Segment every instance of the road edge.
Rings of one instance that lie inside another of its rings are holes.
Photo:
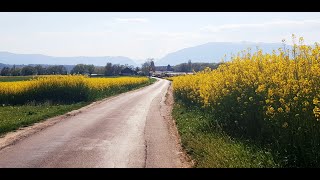
[[[185,150],[182,145],[181,139],[176,123],[175,119],[172,116],[172,112],[174,103],[173,90],[172,83],[170,80],[170,84],[165,95],[165,98],[164,103],[166,107],[167,109],[168,107],[168,114],[167,114],[163,117],[167,120],[169,127],[170,133],[173,137],[174,138],[176,143],[176,147],[179,151],[179,157],[182,164],[182,168],[193,168],[194,166],[194,162],[192,159]]]

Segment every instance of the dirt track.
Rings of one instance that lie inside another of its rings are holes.
[[[63,116],[49,120],[29,128],[23,132],[27,137],[23,137],[19,132],[9,134],[1,140],[7,143],[6,147],[0,150],[0,167],[142,167],[189,167],[188,163],[184,160],[184,156],[181,151],[175,128],[170,117],[170,97],[172,101],[172,95],[167,94],[170,82],[166,80],[160,80],[152,85],[144,88],[117,96],[83,108],[72,116]],[[34,133],[29,133],[35,129],[39,129]]]

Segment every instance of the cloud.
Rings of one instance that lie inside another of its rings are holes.
[[[218,26],[209,25],[201,28],[200,30],[202,31],[209,32],[220,32],[230,30],[236,30],[248,28],[304,28],[302,29],[314,28],[315,26],[320,27],[320,19],[312,19],[310,20],[299,20],[301,21],[295,20],[277,20],[261,23],[252,23],[232,24],[226,24]]]
[[[146,18],[115,18],[115,21],[119,22],[123,22],[136,23],[144,23],[148,22],[148,19]]]

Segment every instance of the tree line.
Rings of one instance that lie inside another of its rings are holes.
[[[128,68],[137,74],[139,71],[139,75],[144,75],[151,76],[150,72],[155,72],[157,68],[155,65],[154,60],[150,58],[151,59],[147,59],[145,63],[143,63],[141,67],[137,67],[126,65],[108,63],[104,66],[98,66],[82,64],[78,64],[73,67],[69,73],[65,66],[61,65],[54,65],[45,67],[45,66],[38,65],[34,66],[30,65],[22,67],[16,67],[14,64],[13,67],[3,67],[0,71],[0,76],[16,76],[39,75],[54,75],[77,74],[85,74],[90,75],[95,74],[107,76],[116,76],[120,75],[121,71]],[[191,72],[195,71],[196,72],[204,70],[206,67],[210,67],[212,69],[216,69],[221,63],[192,63],[190,59],[187,63],[183,63],[173,66],[168,65],[167,67],[158,67],[158,70],[163,71],[186,72]]]
[[[218,68],[218,66],[222,63],[192,63],[190,59],[187,63],[182,63],[174,66],[173,69],[174,72],[194,72],[192,71],[198,72],[203,70],[207,67],[212,68],[210,69],[214,69]]]
[[[1,70],[0,75],[3,76],[19,76],[38,75],[43,75],[58,74],[62,75],[67,74],[67,69],[62,65],[56,65],[52,66],[44,67],[40,65],[32,66],[31,65],[25,66],[21,68],[14,65],[11,68],[7,67],[3,67]]]
[[[107,63],[106,66],[98,66],[82,64],[78,64],[73,67],[69,73],[64,65],[60,65],[48,66],[46,67],[39,65],[34,66],[30,65],[22,67],[16,67],[14,64],[11,68],[6,66],[1,69],[0,70],[0,75],[3,76],[18,76],[39,75],[56,75],[77,74],[85,74],[89,75],[96,74],[108,76],[118,76],[121,72],[123,69],[128,68],[134,72],[139,72],[141,69],[137,67],[126,65]]]

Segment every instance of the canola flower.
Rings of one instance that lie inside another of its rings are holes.
[[[226,97],[232,96],[233,100],[240,103],[241,105],[248,104],[258,104],[263,107],[265,114],[274,114],[274,109],[278,110],[276,114],[281,115],[286,109],[286,113],[291,113],[301,112],[303,108],[306,116],[310,119],[319,120],[320,79],[320,47],[316,43],[314,48],[305,45],[295,46],[295,58],[289,58],[289,54],[280,48],[278,54],[263,54],[261,50],[253,54],[248,53],[243,56],[235,56],[232,61],[223,64],[216,70],[207,69],[194,75],[173,77],[173,87],[176,95],[190,102],[195,102],[205,107],[214,109]],[[261,102],[256,101],[261,100]]]
[[[34,101],[38,102],[47,101],[59,102],[62,103],[67,102],[69,103],[74,102],[85,101],[95,97],[99,94],[101,96],[111,94],[113,92],[135,87],[141,84],[148,82],[148,78],[142,77],[130,77],[108,78],[90,78],[85,76],[79,75],[52,75],[50,76],[41,76],[28,81],[6,82],[0,82],[0,104],[22,104]]]
[[[304,45],[303,38],[300,38],[299,45],[295,44],[292,50],[281,48],[270,54],[264,54],[261,49],[254,53],[243,51],[241,55],[234,56],[231,61],[223,63],[215,71],[208,68],[193,75],[180,76],[172,78],[175,97],[182,100],[186,103],[192,105],[200,106],[214,117],[225,130],[235,135],[255,139],[262,143],[274,143],[277,148],[286,153],[292,158],[286,163],[298,164],[302,162],[309,165],[320,166],[320,135],[319,131],[320,127],[320,102],[320,47],[318,43],[313,46]]]

